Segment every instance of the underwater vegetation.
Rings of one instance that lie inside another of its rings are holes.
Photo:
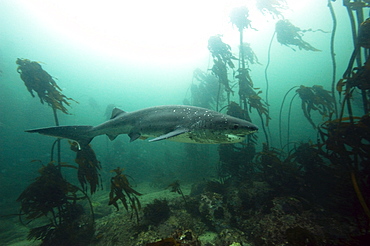
[[[72,151],[76,152],[76,157],[75,162],[79,165],[76,166],[61,162],[60,139],[58,139],[51,145],[50,161],[46,166],[42,166],[39,170],[40,176],[23,191],[17,200],[21,205],[20,213],[19,217],[22,223],[29,225],[35,225],[29,230],[28,239],[40,240],[42,245],[70,245],[77,241],[82,245],[88,245],[95,231],[95,224],[94,213],[91,201],[87,194],[87,182],[90,186],[90,193],[94,194],[100,183],[98,171],[101,167],[91,146],[85,146],[81,149],[76,143],[70,143]],[[52,77],[43,69],[39,63],[25,59],[19,59],[15,62],[19,65],[17,71],[20,75],[32,97],[35,97],[32,91],[36,92],[42,104],[45,102],[53,109],[53,115],[56,125],[59,125],[57,109],[68,115],[68,111],[65,105],[70,106],[69,101],[75,101],[61,93],[61,90]],[[72,184],[65,179],[62,174],[62,168],[70,168],[77,169],[77,176],[82,189],[77,186]],[[57,161],[54,160],[55,149],[57,156]],[[87,207],[90,212],[85,211]]]
[[[312,31],[310,30],[302,30],[298,27],[294,26],[291,22],[285,19],[286,20],[280,20],[276,23],[276,27],[275,29],[278,42],[289,47],[291,47],[291,45],[296,46],[301,50],[301,49],[309,51],[319,51],[321,50],[315,48],[307,42],[303,40],[301,32],[302,33],[308,31]]]
[[[176,182],[171,183],[168,187],[169,188],[171,192],[173,192],[177,193],[181,195],[186,205],[187,203],[187,202],[181,188],[179,180],[174,181]]]
[[[258,141],[252,134],[245,143],[218,147],[219,161],[217,172],[219,182],[226,187],[216,195],[203,191],[202,196],[204,201],[208,201],[210,208],[219,207],[216,213],[205,213],[203,204],[201,215],[209,218],[206,223],[219,233],[222,232],[222,226],[231,224],[242,231],[248,233],[248,237],[257,245],[279,245],[283,242],[293,245],[348,245],[353,244],[360,245],[367,238],[370,218],[369,202],[369,142],[369,88],[370,75],[368,50],[370,41],[370,19],[363,20],[362,8],[368,7],[367,1],[342,1],[348,10],[353,30],[354,50],[348,66],[341,79],[335,79],[336,66],[334,46],[336,19],[329,0],[328,5],[333,21],[331,48],[333,70],[332,91],[324,89],[326,85],[302,86],[293,86],[282,99],[279,120],[280,133],[279,137],[281,148],[270,146],[268,124],[270,120],[268,98],[263,99],[261,91],[256,92],[250,76],[251,65],[256,64],[255,54],[249,51],[251,60],[242,55],[248,48],[243,45],[243,32],[240,33],[239,70],[232,72],[232,77],[238,79],[238,84],[232,84],[233,79],[229,79],[233,92],[239,87],[239,102],[230,101],[230,96],[221,110],[228,108],[227,114],[250,120],[251,109],[256,109],[264,127],[265,139],[260,152],[254,147]],[[320,29],[314,30],[310,29],[304,30],[293,25],[289,20],[277,20],[276,29],[277,41],[291,48],[295,46],[300,50],[320,51],[302,39],[307,31],[328,33]],[[316,142],[291,142],[289,138],[291,110],[296,98],[300,98],[300,105],[303,115],[316,131],[318,137]],[[320,209],[330,212],[327,219],[335,219],[331,216],[337,213],[351,218],[348,224],[336,220],[338,230],[348,231],[353,235],[351,239],[342,237],[337,233],[333,233],[322,229],[326,223],[320,219]],[[248,11],[245,7],[232,11],[231,21],[238,29],[251,28],[252,23],[248,18]],[[287,138],[284,145],[281,130],[282,109],[287,95],[292,91],[296,92],[289,103]],[[362,101],[362,108],[356,108],[356,112],[363,111],[363,116],[355,116],[353,102],[355,98]],[[314,113],[319,115],[324,123],[316,122],[318,118],[311,117]],[[276,3],[280,1],[262,1],[260,3]],[[276,12],[270,11],[276,18],[280,15]],[[267,64],[265,74],[268,89]],[[235,217],[230,221],[228,213]],[[357,33],[356,26],[356,19],[359,29]],[[241,212],[235,215],[232,210]],[[262,115],[266,118],[266,125],[263,120]]]
[[[199,84],[192,83],[190,90],[191,94],[191,101],[188,102],[192,105],[197,106],[205,108],[214,108],[219,100],[221,102],[225,100],[222,94],[218,93],[219,89],[219,84],[218,80],[216,76],[205,72],[200,69],[195,69],[193,73],[193,80],[199,81]]]
[[[223,42],[220,35],[216,35],[209,38],[208,43],[208,48],[212,55],[214,64],[211,70],[214,76],[216,76],[219,80],[219,84],[224,86],[225,89],[228,94],[233,93],[233,91],[230,86],[229,81],[227,74],[227,69],[230,68],[234,70],[235,66],[231,60],[236,59],[231,52],[231,47]]]
[[[130,185],[126,175],[122,174],[124,169],[119,167],[111,171],[117,174],[111,178],[111,190],[109,194],[109,201],[108,205],[112,205],[116,208],[118,212],[119,208],[117,201],[120,200],[127,211],[129,210],[129,205],[132,211],[131,215],[132,217],[134,213],[138,222],[139,220],[139,216],[138,212],[141,208],[140,202],[137,196],[141,196],[142,194],[134,190]],[[126,195],[128,199],[127,202]]]
[[[322,86],[316,85],[311,87],[307,87],[302,85],[296,91],[300,97],[302,101],[301,107],[305,117],[311,124],[315,128],[317,127],[312,120],[311,115],[311,110],[318,111],[320,115],[324,118],[329,116],[330,114],[334,112],[334,103],[335,105],[334,99],[330,91],[324,90]]]
[[[17,71],[20,75],[21,79],[24,81],[25,85],[32,96],[35,97],[33,91],[36,92],[42,104],[45,102],[54,109],[57,109],[61,111],[66,114],[68,114],[68,111],[65,105],[70,106],[70,101],[76,101],[71,98],[66,97],[65,95],[61,93],[62,89],[56,83],[52,76],[42,69],[41,65],[37,62],[26,59],[22,59],[18,58],[16,62],[18,65]]]
[[[40,176],[23,191],[18,198],[17,201],[21,203],[20,216],[21,221],[25,224],[31,224],[38,219],[43,225],[36,223],[37,226],[32,228],[27,236],[29,240],[33,239],[42,241],[41,245],[66,245],[75,242],[76,240],[81,241],[81,245],[87,245],[94,232],[94,217],[90,201],[87,195],[81,189],[65,180],[58,169],[52,162],[39,169]],[[90,204],[91,214],[86,214],[83,207],[78,201],[87,200]]]
[[[285,0],[260,0],[256,1],[256,6],[261,12],[265,14],[266,13],[270,14],[274,17],[283,17],[281,10],[283,10],[287,8],[287,4]]]
[[[90,187],[90,192],[91,194],[95,193],[99,185],[99,180],[101,184],[99,173],[101,166],[100,161],[97,160],[96,155],[90,145],[81,146],[79,150],[79,145],[75,142],[69,142],[71,146],[72,151],[76,152],[76,156],[75,161],[78,165],[78,174],[77,172],[78,179],[83,190],[86,192],[87,190],[86,184],[89,183]]]
[[[231,24],[236,26],[240,35],[238,55],[234,55],[230,45],[223,42],[221,35],[211,36],[208,41],[208,46],[213,62],[207,72],[198,69],[194,71],[191,89],[191,104],[223,111],[230,115],[247,120],[259,120],[265,136],[249,135],[245,142],[217,146],[216,176],[193,184],[190,195],[184,195],[185,189],[178,180],[163,188],[178,194],[174,199],[156,199],[142,206],[139,197],[143,195],[133,188],[123,168],[114,168],[110,183],[108,204],[119,210],[122,205],[128,213],[114,213],[96,223],[88,192],[95,193],[102,184],[100,176],[101,164],[90,145],[80,149],[75,142],[70,147],[75,153],[77,166],[64,163],[54,159],[55,142],[52,147],[51,162],[39,170],[40,175],[21,194],[17,200],[21,204],[20,217],[23,223],[32,227],[27,238],[41,240],[43,245],[73,245],[77,241],[84,245],[177,245],[201,245],[201,236],[209,232],[214,232],[213,238],[207,241],[206,246],[271,245],[367,245],[369,239],[370,205],[370,119],[369,111],[370,69],[369,53],[370,41],[370,21],[359,14],[362,9],[369,6],[368,1],[343,1],[354,27],[354,49],[346,70],[338,81],[333,74],[332,91],[327,90],[330,80],[327,84],[308,86],[299,84],[291,88],[282,99],[279,127],[282,121],[284,104],[289,92],[294,93],[289,104],[287,137],[283,139],[282,130],[270,133],[269,127],[274,124],[267,97],[253,82],[251,74],[254,65],[260,65],[252,48],[244,39],[244,30],[249,28],[253,30],[247,7],[235,8],[230,15]],[[38,63],[23,59],[17,59],[18,71],[32,96],[36,91],[42,103],[46,102],[52,109],[68,113],[66,106],[71,99],[63,95],[53,79]],[[303,30],[284,19],[277,21],[276,28],[277,42],[299,51],[320,51],[303,40],[303,34],[311,29]],[[289,141],[291,110],[295,106],[302,112],[303,120],[307,120],[309,128],[317,134],[316,139],[296,142]],[[285,8],[285,1],[273,0],[255,1],[262,12],[271,14],[276,18],[283,18],[280,10]],[[63,177],[61,169],[70,168],[77,170],[78,185],[74,185]],[[195,148],[188,148],[184,162],[190,162],[200,158],[195,153]],[[192,175],[207,168],[202,167],[190,169],[187,164],[180,174],[188,172]],[[201,149],[197,154],[211,158],[210,153]],[[174,180],[170,168],[164,169],[169,175]],[[280,147],[275,146],[271,140],[280,141]],[[362,102],[360,106],[354,104],[355,100]],[[333,60],[333,73],[336,64]],[[173,159],[167,158],[166,164]]]

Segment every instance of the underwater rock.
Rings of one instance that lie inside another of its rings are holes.
[[[221,231],[223,229],[228,228],[231,220],[231,215],[226,205],[223,201],[223,196],[217,193],[205,192],[207,193],[202,194],[200,199],[199,210],[203,219],[206,221],[207,225],[217,231]]]
[[[144,217],[143,217],[145,222],[149,225],[157,225],[166,220],[170,217],[170,208],[169,208],[167,200],[161,200],[155,199],[152,203],[148,204],[143,210]]]
[[[255,181],[251,183],[253,184],[247,184],[241,185],[238,191],[239,196],[242,202],[243,207],[247,209],[259,209],[264,208],[269,205],[273,195],[273,191],[269,184],[265,182]]]
[[[246,239],[246,235],[242,231],[235,229],[223,229],[219,234],[215,242],[216,245],[227,245],[234,246],[241,245],[245,246],[249,245],[249,244]]]
[[[250,226],[251,230],[250,236],[257,245],[281,245],[286,243],[288,239],[295,242],[298,240],[310,240],[310,242],[318,242],[314,244],[291,244],[294,245],[325,245],[324,240],[325,236],[323,227],[317,224],[316,217],[314,213],[310,210],[304,210],[301,201],[296,198],[290,197],[277,197],[272,200],[273,207],[270,210],[270,214],[256,216],[254,219],[248,222],[254,224]],[[302,235],[298,237],[293,238],[292,233],[300,231]]]

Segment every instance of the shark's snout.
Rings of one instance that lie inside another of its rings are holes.
[[[249,129],[253,131],[258,131],[259,130],[258,126],[251,124],[251,126],[249,126]]]

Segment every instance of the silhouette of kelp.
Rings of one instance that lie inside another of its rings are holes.
[[[27,224],[37,220],[39,226],[47,217],[49,223],[30,229],[28,239],[34,239],[41,240],[43,245],[71,245],[78,241],[83,245],[87,245],[94,232],[94,215],[91,203],[85,192],[86,188],[85,185],[87,181],[90,185],[91,193],[94,193],[99,182],[98,176],[99,164],[93,151],[90,146],[84,148],[80,150],[76,148],[76,144],[72,144],[72,150],[77,151],[77,156],[76,161],[79,165],[78,172],[78,176],[82,189],[66,181],[62,176],[61,167],[71,167],[76,168],[76,166],[66,164],[61,162],[60,139],[57,139],[53,144],[51,150],[51,159],[49,165],[42,167],[39,171],[41,175],[22,192],[17,201],[21,203],[21,221],[23,216],[28,220]],[[57,109],[68,115],[67,107],[74,100],[65,96],[50,74],[45,71],[38,62],[18,58],[16,62],[18,65],[17,71],[20,75],[32,97],[35,97],[32,91],[36,92],[42,104],[45,102],[53,109],[53,114],[56,126],[60,125],[59,124]],[[88,200],[90,210],[91,214],[86,214],[81,204],[82,200]],[[57,146],[57,162],[54,161],[54,150]]]
[[[93,150],[90,145],[82,146],[79,150],[77,142],[69,142],[71,146],[70,149],[77,153],[76,156],[75,161],[78,165],[78,179],[81,185],[82,189],[86,192],[87,188],[85,183],[89,183],[90,187],[90,193],[93,194],[96,190],[99,185],[100,178],[99,171],[101,168],[100,162],[96,158],[95,152]]]
[[[41,104],[45,102],[50,106],[55,109],[59,110],[68,115],[68,110],[64,105],[68,106],[71,104],[67,101],[76,101],[71,98],[66,97],[65,95],[61,93],[62,89],[57,85],[52,76],[42,69],[41,65],[37,62],[26,59],[20,59],[18,58],[16,62],[19,66],[18,65],[17,71],[20,75],[32,97],[35,97],[32,91],[35,91],[40,99]]]
[[[111,171],[117,174],[111,178],[111,190],[109,194],[109,204],[107,205],[112,205],[116,207],[118,212],[119,208],[117,201],[120,200],[127,211],[129,210],[129,204],[132,210],[131,218],[135,212],[137,221],[139,221],[139,216],[138,212],[141,208],[141,204],[137,196],[141,196],[142,194],[132,189],[126,176],[122,173],[124,169],[119,167]],[[126,196],[129,198],[127,202]]]
[[[186,205],[187,205],[187,202],[181,188],[179,180],[174,181],[176,182],[171,183],[168,187],[169,188],[171,192],[173,192],[177,193],[181,195]]]
[[[307,42],[302,39],[302,33],[308,31],[313,31],[311,30],[302,30],[298,27],[294,26],[291,22],[285,19],[284,20],[280,20],[276,23],[276,27],[275,29],[277,37],[278,42],[289,47],[291,47],[291,45],[297,46],[300,50],[303,49],[309,51],[319,51],[321,50],[315,48]]]
[[[89,202],[92,213],[92,208],[91,203],[87,195],[79,188],[66,181],[61,175],[59,170],[52,162],[47,165],[39,169],[40,176],[24,190],[18,198],[17,201],[21,203],[20,216],[20,220],[28,224],[38,219],[48,218],[46,224],[31,229],[28,236],[29,241],[30,239],[42,240],[42,245],[72,245],[78,240],[82,243],[79,245],[87,245],[94,231],[94,216],[86,216],[83,206],[77,202],[84,200]]]

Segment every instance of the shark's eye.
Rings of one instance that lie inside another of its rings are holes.
[[[233,126],[233,130],[234,128],[235,130],[239,128],[239,126],[240,125],[236,124]]]

